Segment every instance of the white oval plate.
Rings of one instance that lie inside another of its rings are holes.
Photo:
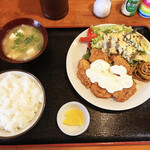
[[[91,92],[91,90],[86,88],[77,77],[77,66],[79,61],[86,52],[87,48],[87,45],[88,44],[79,42],[80,37],[86,37],[87,35],[87,29],[77,36],[71,45],[67,54],[66,65],[66,66],[68,77],[72,85],[77,92],[82,97],[87,101],[92,104],[100,108],[101,108],[109,110],[119,111],[126,110],[136,107],[140,105],[149,99],[150,95],[149,93],[150,89],[150,82],[146,83],[142,82],[136,80],[137,86],[136,84],[137,90],[137,91],[131,98],[124,102],[123,103],[115,101],[113,98],[106,99],[98,98]],[[107,24],[102,24],[105,25]],[[101,26],[100,24],[99,26]]]

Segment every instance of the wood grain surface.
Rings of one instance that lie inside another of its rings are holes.
[[[131,17],[127,17],[123,15],[120,11],[121,6],[124,1],[125,0],[112,0],[112,6],[110,15],[107,18],[103,19],[98,18],[94,16],[92,11],[93,9],[93,5],[95,0],[69,0],[69,11],[68,15],[64,18],[60,20],[55,21],[44,18],[43,14],[42,14],[39,0],[0,0],[0,27],[1,27],[9,21],[13,19],[25,17],[30,18],[32,18],[40,22],[46,27],[52,28],[53,27],[61,28],[62,27],[87,27],[91,25],[94,25],[108,23],[123,24],[127,25],[140,26],[142,25],[147,26],[150,28],[150,19],[148,19],[141,17],[137,11],[135,15]]]
[[[98,18],[94,16],[92,12],[93,8],[93,4],[95,0],[69,0],[69,11],[68,15],[64,18],[60,20],[57,21],[49,20],[43,17],[43,14],[42,14],[39,0],[0,0],[0,27],[2,27],[9,21],[18,18],[31,18],[36,20],[43,24],[45,27],[50,28],[59,28],[66,27],[64,28],[73,27],[88,27],[91,25],[93,25],[109,23],[121,24],[137,26],[146,26],[150,28],[150,19],[142,18],[137,11],[135,15],[131,17],[127,17],[123,15],[120,11],[121,6],[124,1],[125,0],[112,0],[112,6],[110,15],[107,18],[103,19]],[[68,146],[70,147],[62,146],[58,146],[60,147],[48,145],[44,146],[40,145],[40,146],[16,146],[10,147],[12,146],[5,146],[1,147],[0,145],[0,150],[2,149],[13,150],[38,150],[36,149],[43,150],[96,150],[148,150],[150,149],[150,144],[148,143],[144,143],[139,144],[136,143],[131,145],[132,144],[114,145],[101,145],[79,146]]]
[[[10,150],[149,150],[150,148],[150,146],[148,145],[116,145],[118,146],[114,145],[116,146],[75,146],[63,147],[43,146],[30,146],[22,147],[24,146],[16,147],[7,147],[9,146],[1,148],[0,149],[1,150],[7,150],[5,149]]]

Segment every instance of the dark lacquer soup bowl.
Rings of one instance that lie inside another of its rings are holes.
[[[42,24],[35,20],[28,18],[18,18],[20,19],[16,19],[9,22],[1,28],[0,33],[0,56],[4,61],[12,63],[25,63],[33,60],[40,56],[44,51],[47,45],[48,39],[47,31],[46,30]],[[31,32],[33,31],[33,33],[26,33],[30,31]],[[38,47],[36,48],[38,49],[37,51],[34,47]],[[34,46],[33,48],[31,47],[32,45]],[[21,28],[21,29],[19,28],[20,26]],[[32,28],[34,29],[30,29],[30,28]],[[25,56],[28,55],[30,56]]]

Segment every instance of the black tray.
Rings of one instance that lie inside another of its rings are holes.
[[[15,64],[7,63],[1,60],[0,61],[0,71],[11,69],[22,69],[30,72],[36,76],[40,80],[44,87],[46,92],[46,105],[44,113],[42,117],[35,127],[31,130],[23,135],[13,139],[0,139],[0,145],[16,145],[39,144],[46,144],[69,143],[85,143],[108,142],[135,141],[149,141],[150,139],[150,99],[143,104],[133,109],[126,111],[115,112],[113,111],[107,111],[100,108],[95,107],[79,96],[72,86],[67,76],[66,69],[66,56],[69,48],[75,37],[85,30],[85,28],[70,28],[68,29],[47,29],[48,33],[49,39],[48,45],[44,53],[37,59],[31,62],[23,64]],[[62,105],[71,101],[78,101],[84,105],[88,109],[91,118],[89,128],[84,133],[80,135],[75,137],[71,137],[64,134],[60,131],[57,125],[56,120],[56,116],[59,109]],[[134,27],[150,41],[150,32],[148,28],[144,27]]]

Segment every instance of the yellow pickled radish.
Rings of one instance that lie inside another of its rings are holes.
[[[82,124],[82,122],[79,116],[69,116],[71,117],[66,117],[66,118],[63,123],[68,125],[77,126],[81,126]]]
[[[82,122],[84,121],[84,117],[83,112],[79,109],[72,109],[68,111],[65,113],[66,118],[67,117],[72,116],[79,116]]]
[[[65,115],[66,117],[64,121],[62,122],[65,124],[75,126],[81,126],[82,125],[84,121],[84,117],[83,112],[79,109],[72,109],[68,111],[65,113]]]

